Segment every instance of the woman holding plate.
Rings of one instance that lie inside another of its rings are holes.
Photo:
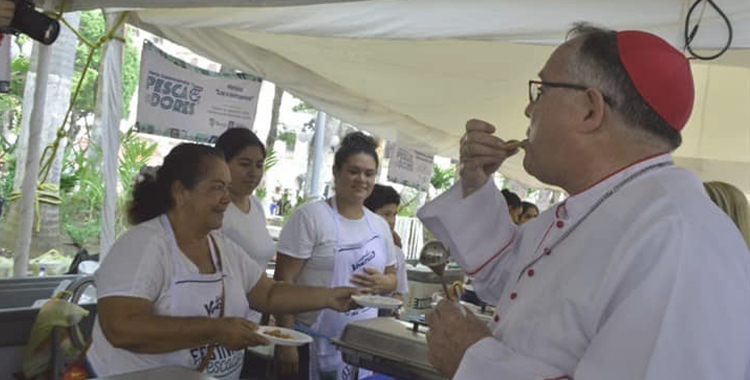
[[[354,288],[307,287],[278,283],[265,277],[264,272],[241,248],[219,232],[229,201],[230,172],[222,156],[214,148],[196,144],[180,144],[171,151],[155,174],[143,172],[135,186],[128,212],[132,227],[117,240],[104,259],[95,276],[98,297],[97,316],[87,359],[97,376],[103,377],[165,366],[181,366],[201,371],[220,379],[238,380],[245,347],[269,343],[257,330],[257,326],[247,319],[250,308],[269,313],[293,313],[329,308],[339,311],[350,310]]]
[[[306,285],[325,286],[343,286],[352,283],[368,289],[373,293],[386,295],[395,291],[397,283],[395,271],[396,251],[390,230],[385,220],[364,207],[364,202],[372,191],[378,168],[378,158],[374,139],[360,132],[347,134],[335,155],[333,170],[335,197],[306,204],[293,214],[280,233],[275,276],[276,280]],[[309,379],[343,379],[352,369],[343,363],[341,355],[331,344],[329,338],[338,338],[347,323],[358,320],[377,317],[378,311],[373,308],[364,308],[345,313],[324,311],[319,313],[308,313],[296,315],[292,320],[291,316],[277,316],[277,322],[282,326],[291,326],[294,320],[300,330],[311,331],[316,338],[315,343],[310,345]],[[286,374],[306,371],[307,364],[299,359],[297,350],[284,347],[277,347],[276,356],[279,373]]]

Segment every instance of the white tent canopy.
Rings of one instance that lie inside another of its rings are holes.
[[[527,100],[526,80],[534,78],[555,45],[561,42],[572,22],[586,20],[615,29],[645,29],[660,35],[678,47],[684,44],[682,36],[685,14],[693,1],[685,0],[599,0],[530,0],[521,2],[509,0],[468,0],[459,2],[448,0],[319,1],[309,0],[263,1],[135,0],[82,0],[66,2],[76,9],[109,6],[135,10],[129,22],[185,46],[202,55],[273,82],[320,109],[382,137],[430,153],[456,157],[458,140],[467,118],[480,117],[499,126],[502,137],[522,138],[528,123],[522,112]],[[678,163],[695,171],[704,180],[726,180],[750,194],[750,0],[724,0],[717,2],[729,17],[734,29],[733,50],[716,62],[693,64],[696,86],[696,107],[683,135],[684,144],[675,154]],[[693,47],[718,49],[726,42],[727,30],[718,15],[708,7]],[[522,170],[519,159],[504,165],[504,173],[531,185],[539,184]],[[700,6],[692,18],[700,16]]]

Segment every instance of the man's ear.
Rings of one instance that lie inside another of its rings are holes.
[[[583,94],[581,98],[583,109],[585,113],[581,125],[583,132],[592,132],[598,130],[602,123],[603,122],[607,106],[601,91],[595,88],[588,88]]]

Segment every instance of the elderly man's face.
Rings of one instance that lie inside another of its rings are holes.
[[[572,98],[577,93],[565,88],[553,88],[543,86],[541,96],[534,102],[528,104],[525,110],[525,115],[531,120],[527,131],[528,143],[525,148],[524,167],[528,172],[543,182],[557,184],[563,168],[567,164],[565,158],[572,153],[566,149],[567,143],[572,136],[570,126],[573,121],[570,113]],[[575,82],[567,72],[567,63],[577,47],[569,42],[557,48],[550,57],[538,76],[543,81],[564,83]]]

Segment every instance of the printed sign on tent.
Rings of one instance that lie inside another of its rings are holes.
[[[207,143],[214,143],[217,137],[228,128],[237,127],[252,128],[255,116],[261,80],[245,74],[221,73],[201,69],[167,54],[149,42],[145,41],[142,51],[136,129],[141,132]]]
[[[418,151],[397,146],[393,143],[390,151],[390,162],[387,177],[388,181],[398,183],[418,189],[422,191],[428,191],[433,169],[433,156],[427,155]]]

